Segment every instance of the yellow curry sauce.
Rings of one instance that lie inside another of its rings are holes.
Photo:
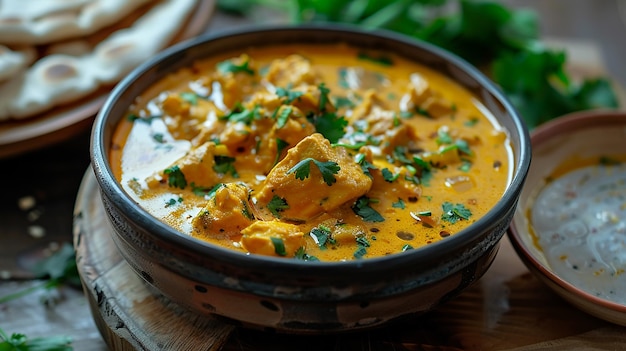
[[[511,177],[511,150],[507,134],[479,101],[461,86],[434,71],[403,58],[385,53],[367,52],[344,45],[297,45],[251,48],[244,53],[226,53],[200,61],[159,81],[137,99],[115,132],[110,158],[117,178],[136,201],[150,213],[183,233],[242,252],[310,260],[335,261],[381,256],[405,251],[444,239],[466,227],[485,214],[501,197]]]

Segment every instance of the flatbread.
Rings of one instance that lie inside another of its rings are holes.
[[[115,83],[137,66],[167,46],[182,27],[198,0],[163,0],[154,1],[154,5],[129,27],[115,31],[88,51],[89,43],[78,41],[64,43],[48,49],[51,53],[39,60],[26,70],[14,76],[8,81],[0,85],[0,120],[28,118],[58,105],[79,99],[92,93],[102,86]]]
[[[143,5],[147,4],[151,0],[0,0],[0,43],[9,44],[44,44],[89,35],[101,29],[114,23]]]
[[[0,82],[7,80],[27,68],[36,58],[36,53],[34,48],[30,47],[23,47],[15,50],[0,44]]]

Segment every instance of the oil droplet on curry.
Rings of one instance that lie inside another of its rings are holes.
[[[110,161],[123,187],[148,212],[183,233],[241,252],[312,261],[340,261],[382,256],[414,249],[452,236],[484,215],[501,197],[511,178],[511,148],[507,133],[472,94],[454,82],[431,69],[401,57],[338,45],[301,45],[251,48],[244,53],[230,53],[203,60],[164,78],[138,97],[115,132]]]

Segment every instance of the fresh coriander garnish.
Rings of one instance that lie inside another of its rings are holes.
[[[249,67],[249,61],[247,60],[240,64],[236,64],[231,60],[228,60],[217,63],[217,69],[221,74],[230,73],[237,73],[241,72],[246,73],[250,75],[254,75],[254,70]]]
[[[377,167],[368,161],[367,160],[365,156],[367,155],[363,154],[358,154],[356,158],[356,161],[360,166],[364,174],[365,174],[371,178],[372,178],[372,176],[370,170],[373,169],[377,169]]]
[[[395,176],[388,168],[384,168],[381,172],[384,180],[390,183],[396,180],[399,176],[399,174],[395,174]]]
[[[310,173],[310,163],[315,164],[321,173],[325,183],[330,186],[336,182],[334,175],[338,173],[340,169],[340,167],[337,162],[331,161],[322,162],[312,158],[307,158],[302,160],[285,173],[288,174],[295,173],[295,177],[298,179],[303,180],[309,177]]]
[[[330,89],[325,86],[325,82],[324,84],[323,82],[318,85],[318,89],[320,93],[319,103],[318,107],[320,112],[321,110],[322,112],[326,110],[326,106],[330,100],[328,94],[330,93]]]
[[[328,244],[335,244],[334,240],[331,236],[331,232],[329,228],[323,225],[319,225],[319,226],[312,229],[309,234],[321,249],[326,249]]]
[[[275,164],[278,162],[283,151],[289,144],[285,141],[281,139],[277,138],[276,139],[276,143],[277,147],[275,160],[274,163]]]
[[[308,261],[319,261],[319,259],[317,257],[307,254],[305,248],[303,247],[301,247],[297,249],[295,253],[295,258],[299,260]]]
[[[214,163],[213,170],[220,174],[226,174],[230,173],[234,178],[238,178],[239,176],[234,166],[235,158],[233,157],[221,155],[214,155]]]
[[[274,195],[267,205],[268,210],[277,218],[281,218],[280,212],[285,211],[283,210],[289,209],[289,206],[287,202],[284,198],[279,197],[278,195]]]
[[[277,87],[279,88],[276,88],[276,95],[282,98],[285,98],[284,103],[289,104],[293,103],[296,99],[300,98],[304,93],[300,91],[295,91],[290,89],[286,89],[281,87]]]
[[[170,187],[174,187],[178,188],[183,189],[187,186],[187,181],[184,174],[180,169],[178,165],[173,166],[168,168],[164,170],[164,174],[168,176],[168,184]]]
[[[449,202],[444,202],[442,205],[443,212],[442,216],[442,220],[446,221],[453,224],[460,220],[468,220],[472,214],[470,210],[466,208],[463,204],[453,204]]]
[[[392,203],[392,208],[394,208],[405,209],[406,207],[404,200],[400,198],[398,198],[398,201]]]
[[[280,256],[286,256],[286,251],[284,242],[282,238],[270,237],[270,239],[273,245],[274,245],[275,253],[279,255]]]
[[[344,136],[346,126],[348,125],[348,121],[342,116],[337,116],[335,113],[327,112],[320,115],[315,115],[307,116],[307,119],[314,125],[317,132],[321,134],[332,143],[337,143],[340,138]]]
[[[389,57],[385,55],[380,55],[374,56],[365,52],[359,52],[357,56],[359,59],[368,61],[376,63],[385,66],[392,66],[393,64],[393,60]]]
[[[382,222],[386,219],[378,212],[371,207],[370,204],[372,201],[371,199],[365,196],[360,196],[352,207],[353,212],[361,217],[364,221],[371,222]]]
[[[186,101],[190,104],[195,106],[196,105],[198,104],[198,96],[196,93],[190,92],[181,92],[180,95],[181,98]]]
[[[284,105],[277,109],[276,120],[277,120],[276,125],[278,128],[282,128],[287,122],[293,110],[293,107]]]

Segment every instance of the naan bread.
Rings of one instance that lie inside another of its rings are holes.
[[[36,58],[36,53],[34,47],[24,47],[20,49],[13,50],[3,45],[0,45],[0,82],[7,80],[27,68]]]
[[[61,40],[88,35],[114,23],[151,0],[0,0],[0,43],[9,44],[45,44]]]
[[[50,54],[40,59],[27,70],[15,76],[0,86],[0,120],[15,119],[23,119],[48,110],[55,106],[79,99],[92,93],[102,86],[115,83],[131,70],[169,44],[183,25],[198,0],[160,0],[129,27],[114,32],[88,51],[83,42],[70,42],[49,48]]]

